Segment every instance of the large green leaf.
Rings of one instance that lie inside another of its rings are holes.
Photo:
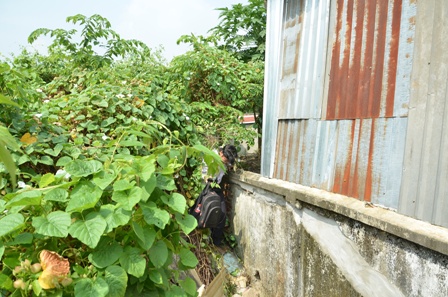
[[[112,196],[112,200],[116,201],[122,207],[126,210],[132,210],[132,209],[141,199],[143,194],[143,190],[142,189],[138,187],[134,187],[129,191],[114,191],[113,195]]]
[[[33,234],[26,232],[24,233],[22,233],[15,236],[13,241],[12,242],[8,242],[8,245],[27,245],[32,244],[34,238]]]
[[[23,226],[24,222],[24,218],[22,214],[16,213],[15,214],[11,214],[7,215],[1,219],[0,220],[0,237],[4,236],[18,229]]]
[[[131,211],[123,209],[122,207],[117,207],[117,209],[114,205],[108,204],[106,205],[102,205],[100,211],[100,213],[106,221],[108,226],[105,232],[108,233],[110,232],[117,227],[120,226],[126,225],[129,221],[131,217]]]
[[[149,252],[149,257],[151,261],[156,268],[159,268],[163,266],[167,260],[168,256],[168,249],[164,241],[163,240],[159,240],[152,246]]]
[[[65,211],[70,212],[81,212],[86,209],[93,208],[100,199],[102,194],[102,190],[90,182],[83,181],[77,184],[73,190],[70,196],[70,200]]]
[[[0,104],[5,104],[12,105],[18,107],[20,107],[17,103],[13,101],[9,98],[5,96],[2,94],[0,94]]]
[[[145,144],[139,141],[131,140],[120,141],[120,146],[129,147],[144,147],[145,145]]]
[[[151,269],[148,274],[151,281],[156,284],[159,285],[163,284],[163,277],[161,269]]]
[[[50,212],[45,218],[44,216],[34,217],[32,222],[33,228],[34,226],[36,232],[43,235],[57,237],[66,237],[68,234],[68,229],[71,223],[71,219],[69,214],[65,212],[61,211]]]
[[[107,224],[105,220],[100,214],[96,214],[92,213],[87,216],[86,220],[79,220],[72,224],[69,228],[69,233],[74,237],[78,239],[85,244],[91,248],[95,248],[99,241],[107,226]]]
[[[125,179],[121,179],[116,181],[115,182],[113,186],[114,191],[125,191],[131,189],[135,184],[135,182],[131,182]]]
[[[173,297],[182,296],[186,296],[185,292],[184,291],[181,287],[176,286],[172,286],[169,291],[165,291],[164,294],[165,297]]]
[[[6,208],[10,208],[16,206],[22,206],[39,205],[41,204],[42,192],[40,191],[34,190],[30,190],[32,191],[28,191],[22,192],[17,195],[6,204]]]
[[[10,277],[9,276],[2,273],[0,275],[0,288],[2,288],[8,290],[12,290],[13,288],[13,283]]]
[[[105,279],[109,286],[109,292],[106,297],[120,297],[125,296],[128,278],[126,271],[121,267],[119,266],[110,266],[106,268],[105,273]]]
[[[109,287],[107,282],[103,278],[99,277],[95,279],[85,278],[80,278],[76,283],[74,287],[74,295],[77,297],[93,296],[97,297],[101,297],[106,296],[109,292]]]
[[[10,151],[5,147],[8,147],[13,150],[16,151],[20,149],[19,145],[17,143],[16,139],[11,135],[6,127],[0,126],[0,162],[4,163],[11,179],[12,187],[15,188],[16,186],[16,172],[17,168],[12,157]]]
[[[185,266],[191,268],[195,268],[198,263],[199,263],[196,257],[193,252],[192,253],[189,249],[183,248],[182,248],[179,254],[181,263]]]
[[[78,177],[85,177],[98,172],[102,169],[102,163],[98,161],[94,160],[81,160],[77,159],[65,165],[65,170],[73,176]]]
[[[146,181],[150,179],[153,175],[155,171],[155,159],[148,160],[150,161],[145,162],[141,168],[140,176],[142,181]]]
[[[51,190],[44,195],[44,200],[52,201],[63,202],[67,201],[68,196],[68,192],[64,189],[60,188],[55,188]]]
[[[43,188],[49,185],[56,180],[55,176],[51,173],[46,173],[48,174],[43,175],[40,180],[39,183],[39,187],[42,188]]]
[[[58,144],[53,148],[55,149],[50,149],[50,148],[43,151],[47,154],[52,156],[53,157],[57,157],[62,150],[63,149],[63,145],[59,143],[60,144]]]
[[[142,209],[145,221],[149,224],[151,225],[155,225],[161,229],[165,228],[166,224],[168,224],[170,220],[170,216],[168,212],[164,210],[158,208],[156,204],[153,202],[149,202],[147,203],[141,203],[140,205]]]
[[[0,162],[3,162],[10,176],[12,185],[13,185],[14,189],[16,185],[16,169],[17,169],[13,159],[10,153],[2,143],[0,141]]]
[[[5,247],[3,241],[0,240],[0,259],[2,259],[5,249]]]
[[[145,190],[148,196],[152,194],[157,185],[157,177],[154,175],[152,175],[147,181],[143,181],[140,183],[141,187]],[[145,203],[147,199],[144,199]]]
[[[121,255],[123,251],[122,246],[112,239],[107,237],[102,237],[99,243],[95,249],[93,253],[89,254],[88,258],[92,264],[99,268],[104,268],[113,264],[118,260]]]
[[[103,190],[113,182],[117,175],[112,171],[100,171],[94,175],[94,177],[92,180],[92,182],[98,186],[99,188]]]
[[[0,126],[0,144],[4,145],[9,148],[15,151],[19,150],[21,148],[20,147],[16,140],[10,133],[8,129],[9,128],[3,127],[5,126]]]
[[[173,210],[180,213],[184,213],[186,208],[186,200],[183,195],[182,195],[178,193],[171,193],[171,195],[162,195],[161,200]]]
[[[188,295],[192,296],[196,296],[197,293],[196,284],[194,280],[190,278],[186,278],[185,280],[182,280],[179,282],[181,286],[185,291]]]
[[[143,227],[134,222],[132,225],[134,231],[137,236],[137,241],[142,248],[142,249],[147,250],[151,247],[154,241],[156,236],[156,232],[152,226],[145,225]]]
[[[119,261],[120,261],[121,266],[125,269],[127,273],[132,275],[136,277],[140,277],[144,275],[145,270],[146,266],[146,262],[145,258],[141,254],[139,249],[133,247],[127,246],[126,246],[124,251],[120,257]]]
[[[192,216],[188,214],[184,214],[176,213],[175,216],[176,220],[181,228],[185,233],[186,234],[188,234],[194,230],[197,226],[197,220]]]

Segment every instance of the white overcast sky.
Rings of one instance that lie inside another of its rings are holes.
[[[199,35],[207,35],[207,31],[219,23],[219,12],[215,8],[226,7],[239,3],[247,4],[248,0],[71,0],[0,0],[0,54],[7,57],[12,53],[19,54],[21,47],[40,50],[50,42],[45,38],[39,39],[32,45],[28,44],[27,39],[30,33],[36,29],[41,28],[55,29],[59,28],[80,30],[82,27],[66,23],[66,17],[78,14],[88,16],[99,14],[111,21],[112,29],[125,39],[136,39],[142,41],[151,48],[158,48],[161,44],[164,48],[164,56],[169,61],[174,56],[179,55],[189,50],[189,46],[185,44],[176,45],[177,39],[182,35],[192,34]]]

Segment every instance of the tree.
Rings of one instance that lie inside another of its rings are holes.
[[[233,140],[238,144],[246,140],[249,145],[253,145],[253,139],[257,137],[252,130],[245,129],[241,124],[241,120],[244,113],[252,112],[257,113],[263,97],[263,62],[255,60],[246,63],[238,59],[231,53],[216,46],[216,36],[206,37],[190,35],[181,37],[178,42],[184,42],[189,43],[193,46],[193,50],[173,59],[170,65],[171,76],[169,90],[190,104],[193,110],[190,116],[193,122],[198,126],[204,141],[210,148]]]
[[[209,31],[214,36],[224,42],[219,47],[235,54],[238,59],[248,64],[249,69],[252,63],[264,62],[265,58],[266,28],[266,4],[264,0],[250,0],[247,5],[238,4],[234,5],[230,8],[220,8],[220,23]],[[263,107],[263,82],[264,72],[262,71],[261,75],[252,75],[247,89],[248,93],[243,97],[248,101],[244,106],[251,107],[243,111],[253,113],[255,120],[254,128],[258,130],[258,141],[259,153],[261,153],[261,135]],[[264,68],[256,65],[255,69],[262,69]]]
[[[149,49],[143,42],[136,40],[126,40],[121,38],[115,31],[111,29],[111,24],[107,19],[97,14],[87,17],[81,14],[69,17],[65,20],[69,23],[84,25],[81,35],[81,39],[77,44],[74,40],[78,31],[74,29],[68,31],[63,29],[53,29],[41,28],[32,32],[27,41],[32,44],[37,38],[43,35],[49,35],[55,39],[49,47],[50,53],[55,54],[57,53],[68,56],[74,62],[75,66],[81,66],[97,68],[111,64],[116,57],[124,57],[128,54],[140,55],[142,58],[149,55]],[[103,48],[105,51],[103,55],[97,53],[95,50]]]
[[[223,43],[220,47],[237,54],[238,58],[246,62],[255,59],[260,59],[264,61],[265,53],[266,27],[266,9],[264,0],[250,0],[248,5],[237,4],[232,6],[232,8],[219,8],[221,20],[217,27],[212,28],[209,32],[222,39]]]

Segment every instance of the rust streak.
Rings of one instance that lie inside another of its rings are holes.
[[[397,65],[399,44],[401,20],[402,4],[402,0],[396,0],[394,3],[392,15],[392,34],[390,44],[390,58],[388,67],[389,71],[388,76],[388,86],[386,98],[386,108],[385,117],[392,117],[394,110],[395,89],[396,85]]]
[[[388,10],[388,0],[378,0],[378,13],[379,11],[378,23],[377,42],[375,50],[376,52],[375,71],[372,78],[374,82],[371,86],[369,96],[370,106],[370,110],[369,115],[374,118],[378,118],[380,114],[381,102],[382,84],[384,64],[386,38]]]
[[[350,194],[349,193],[349,184],[351,168],[352,164],[351,163],[353,152],[353,139],[354,141],[356,123],[355,120],[352,120],[351,135],[350,133],[351,137],[349,152],[347,152],[347,161],[345,165],[343,177],[343,181],[342,185],[341,194],[346,195]]]
[[[360,73],[362,53],[363,30],[365,3],[364,1],[357,1],[356,12],[357,10],[356,21],[356,32],[355,34],[356,38],[354,42],[354,52],[353,63],[350,68],[349,77],[349,91],[348,98],[352,98],[350,114],[355,117],[359,117],[361,110],[360,98],[358,96],[358,91],[360,83]]]
[[[368,115],[369,105],[369,93],[371,81],[371,77],[373,62],[373,46],[375,37],[375,33],[376,5],[375,1],[368,1],[368,5],[365,12],[366,34],[364,59],[363,64],[363,68],[360,75],[361,83],[358,92],[359,104],[361,105],[361,109],[360,118],[367,118],[369,114]]]
[[[339,98],[340,102],[339,101],[340,109],[337,118],[341,119],[342,118],[347,119],[348,107],[349,109],[351,99],[347,91],[348,87],[347,83],[350,83],[349,74],[350,61],[351,45],[353,12],[354,0],[347,0],[347,7],[346,24],[342,24],[345,26],[345,35],[344,39],[345,41],[342,64],[339,74],[339,82],[338,87],[340,90],[341,97]]]
[[[339,70],[339,59],[341,46],[341,42],[339,33],[342,27],[342,18],[343,4],[343,0],[339,0],[337,3],[337,12],[336,21],[337,21],[335,30],[336,36],[333,46],[332,51],[332,58],[331,63],[329,88],[327,106],[327,110],[326,119],[335,119],[339,109],[340,95],[337,82]]]

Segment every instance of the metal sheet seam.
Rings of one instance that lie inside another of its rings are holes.
[[[277,128],[278,124],[276,111],[278,106],[277,99],[279,91],[278,84],[280,73],[279,64],[280,66],[280,53],[281,35],[277,32],[281,32],[283,9],[283,0],[269,0],[267,4],[267,37],[265,71],[265,85],[266,91],[264,95],[263,128],[261,166],[261,175],[268,177],[272,177],[274,168],[275,158],[275,142],[277,138]]]

